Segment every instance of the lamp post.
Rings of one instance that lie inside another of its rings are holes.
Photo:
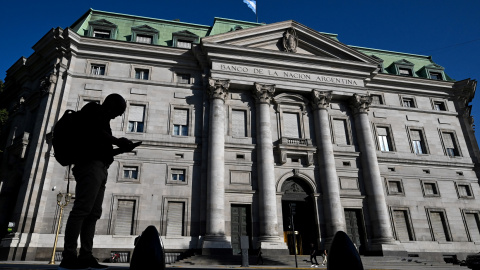
[[[55,240],[53,249],[51,259],[49,263],[50,265],[55,264],[55,253],[57,245],[58,237],[60,229],[61,223],[64,207],[66,207],[69,203],[71,199],[72,195],[73,194],[67,193],[65,196],[64,202],[62,204],[62,200],[64,195],[65,194],[59,193],[57,195],[57,204],[60,208],[60,210],[57,227],[56,232]]]

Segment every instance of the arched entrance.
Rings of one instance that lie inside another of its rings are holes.
[[[281,191],[283,192],[282,199],[282,210],[284,235],[287,240],[288,247],[291,254],[294,254],[295,246],[294,247],[293,235],[295,235],[297,244],[296,250],[298,255],[309,254],[310,248],[310,243],[317,244],[318,234],[318,229],[315,221],[316,213],[315,214],[314,200],[312,196],[313,192],[312,188],[302,179],[292,177],[286,180],[282,185]],[[293,218],[295,233],[292,232],[290,208],[290,203],[295,203],[296,207],[296,212]]]

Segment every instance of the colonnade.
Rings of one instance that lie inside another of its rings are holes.
[[[209,79],[209,96],[211,100],[209,134],[207,184],[207,200],[206,241],[225,242],[225,213],[224,209],[225,201],[224,181],[225,123],[225,99],[228,93],[229,81],[220,79]],[[281,242],[278,232],[277,204],[273,149],[270,116],[270,108],[275,92],[275,86],[270,84],[264,84],[254,83],[253,95],[256,101],[257,145],[257,159],[259,207],[260,243]],[[362,95],[354,94],[350,103],[354,114],[354,118],[360,149],[362,168],[369,208],[369,214],[373,228],[372,242],[382,244],[393,242],[392,231],[376,154],[376,148],[372,135],[368,115],[371,99],[370,95]],[[332,96],[331,92],[312,90],[312,104],[314,111],[315,132],[318,150],[317,152],[320,177],[323,193],[323,201],[326,224],[327,242],[339,230],[345,231],[345,219],[341,200],[330,129],[328,109]]]

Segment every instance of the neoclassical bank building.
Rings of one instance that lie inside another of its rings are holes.
[[[336,232],[345,231],[363,255],[434,256],[456,255],[460,258],[480,251],[480,221],[479,150],[474,134],[470,105],[476,89],[476,80],[448,77],[447,71],[428,56],[346,45],[335,35],[316,31],[295,21],[260,24],[215,17],[212,26],[89,10],[68,28],[52,28],[33,46],[34,52],[30,57],[22,57],[8,69],[0,105],[9,111],[8,122],[2,127],[1,140],[0,194],[1,260],[44,260],[51,256],[57,225],[60,224],[57,252],[62,251],[65,221],[73,203],[66,205],[62,222],[56,194],[67,192],[68,177],[74,202],[75,180],[55,159],[51,139],[54,125],[67,109],[78,110],[88,102],[101,102],[111,93],[121,94],[128,102],[126,113],[110,122],[114,136],[143,142],[135,151],[117,156],[110,168],[101,218],[98,222],[94,246],[95,257],[108,258],[113,251],[131,254],[135,237],[151,224],[158,229],[167,253],[239,254],[241,236],[247,236],[251,252],[261,247],[264,255],[308,254],[310,244],[328,249]]]

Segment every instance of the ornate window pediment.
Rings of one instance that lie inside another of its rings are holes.
[[[90,21],[88,30],[89,36],[94,37],[108,39],[116,39],[117,25],[109,21],[104,19],[99,19],[101,20]]]
[[[438,64],[432,63],[432,64],[425,66],[419,71],[420,75],[423,77],[436,80],[445,80],[446,78],[445,74],[444,73],[444,68]]]
[[[405,59],[401,59],[392,63],[389,67],[389,71],[394,74],[410,77],[415,77],[414,70],[414,64],[411,62]]]
[[[199,38],[199,36],[187,30],[182,30],[184,31],[180,31],[172,33],[173,46],[175,47],[186,48],[190,49],[191,48],[191,44],[196,43],[198,42]]]

